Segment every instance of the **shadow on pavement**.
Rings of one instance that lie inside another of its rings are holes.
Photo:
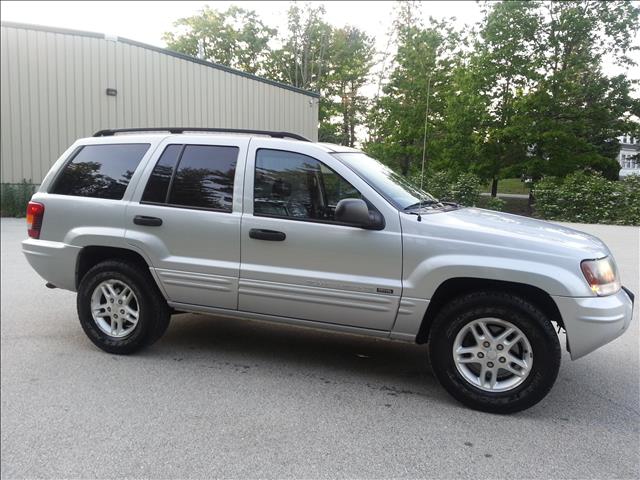
[[[441,390],[428,365],[426,346],[340,333],[334,333],[285,325],[270,324],[251,320],[229,319],[205,315],[182,314],[173,316],[170,327],[165,335],[154,348],[145,351],[142,355],[169,355],[180,359],[179,361],[214,359],[219,356],[236,361],[238,365],[267,365],[292,372],[301,370],[304,374],[325,373],[328,368],[339,376],[348,376],[342,374],[356,374],[363,384],[369,382],[394,384],[402,383],[404,388],[413,385],[410,393],[425,395],[432,390]]]

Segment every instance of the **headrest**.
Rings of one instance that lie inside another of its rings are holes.
[[[272,190],[272,194],[276,196],[283,197],[289,197],[291,194],[291,184],[282,180],[283,179],[278,179],[273,183]]]

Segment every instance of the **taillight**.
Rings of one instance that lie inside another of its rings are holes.
[[[32,238],[38,239],[40,236],[40,232],[42,224],[44,213],[45,208],[43,204],[35,202],[29,202],[27,208],[27,213],[26,218],[27,222],[28,236]]]

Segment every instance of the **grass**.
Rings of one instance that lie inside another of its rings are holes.
[[[524,182],[522,182],[520,178],[509,178],[505,179],[500,179],[498,183],[498,193],[519,194],[529,194],[529,189]],[[491,182],[483,186],[483,192],[491,192]]]

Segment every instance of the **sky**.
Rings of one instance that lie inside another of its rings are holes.
[[[177,19],[195,14],[207,4],[216,9],[225,9],[233,3],[257,11],[267,24],[281,28],[286,25],[286,11],[290,2],[248,1],[244,2],[216,1],[205,2],[195,1],[156,1],[152,2],[138,1],[118,2],[96,1],[39,1],[35,2],[1,1],[0,6],[2,20],[29,23],[91,31],[124,37],[150,44],[163,47],[162,34],[172,28],[172,23]],[[354,25],[377,37],[383,37],[390,25],[393,3],[389,1],[365,2],[344,1],[340,2],[309,2],[315,4],[323,4],[327,10],[326,19],[335,26]],[[422,8],[425,17],[445,18],[455,16],[460,25],[473,23],[479,19],[480,7],[474,2],[443,1],[439,2],[425,2]]]

